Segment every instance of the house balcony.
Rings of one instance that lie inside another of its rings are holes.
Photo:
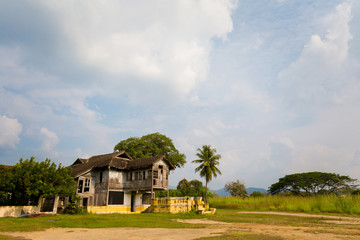
[[[122,183],[110,182],[109,183],[109,189],[118,189],[132,191],[151,191],[151,187],[154,190],[164,190],[168,189],[168,180],[164,179],[156,178],[152,179],[148,178],[150,179],[126,181]]]

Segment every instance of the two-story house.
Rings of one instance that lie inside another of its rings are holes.
[[[176,168],[165,156],[160,156],[133,160],[125,151],[107,154],[94,156],[87,159],[78,159],[70,166],[73,170],[72,175],[77,182],[77,195],[81,198],[80,205],[85,206],[93,212],[137,212],[145,210],[151,203],[151,198],[154,197],[154,191],[159,190],[168,190],[168,184],[169,172]]]

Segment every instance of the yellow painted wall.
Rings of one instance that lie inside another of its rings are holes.
[[[188,212],[192,210],[193,209],[197,211],[204,211],[209,208],[209,206],[203,202],[201,198],[187,197],[174,197],[172,198],[158,198],[152,199],[152,203],[151,210],[153,212],[166,212],[173,213],[184,212]]]
[[[129,205],[114,205],[110,206],[89,206],[87,207],[87,211],[91,213],[133,213],[139,213],[146,210],[149,206],[150,205],[140,205],[135,207],[135,212],[131,212],[131,206]]]

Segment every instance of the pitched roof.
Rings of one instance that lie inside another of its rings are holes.
[[[118,169],[133,169],[146,167],[150,166],[156,162],[162,160],[168,163],[170,170],[175,169],[175,166],[167,159],[165,155],[161,156],[133,160],[124,150],[120,152],[112,153],[94,156],[90,157],[89,159],[85,159],[79,158],[70,166],[73,170],[71,175],[76,178],[81,175],[90,171],[95,168],[108,167],[112,167]]]
[[[175,167],[172,162],[171,162],[167,159],[165,155],[161,155],[163,156],[158,156],[154,157],[137,159],[129,162],[127,164],[126,169],[133,169],[142,167],[146,167],[150,166],[160,160],[162,160],[168,163],[170,170],[176,169],[175,168]]]
[[[11,165],[6,165],[0,164],[0,165],[5,167],[9,169],[13,168],[12,167]]]
[[[90,171],[94,168],[107,167],[113,167],[119,169],[124,169],[126,166],[126,162],[128,161],[132,161],[132,159],[125,151],[121,151],[121,152],[99,155],[90,157],[89,159],[83,159],[79,158],[70,166],[73,170],[71,175],[74,177],[78,177],[80,175]]]

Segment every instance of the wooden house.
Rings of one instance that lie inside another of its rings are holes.
[[[72,175],[77,182],[77,195],[81,198],[80,205],[87,207],[89,212],[139,212],[144,210],[150,206],[152,198],[156,190],[168,190],[168,184],[169,172],[176,167],[167,159],[165,155],[161,156],[133,160],[125,151],[101,155],[93,156],[87,159],[83,159],[79,158],[70,166],[73,170]]]

